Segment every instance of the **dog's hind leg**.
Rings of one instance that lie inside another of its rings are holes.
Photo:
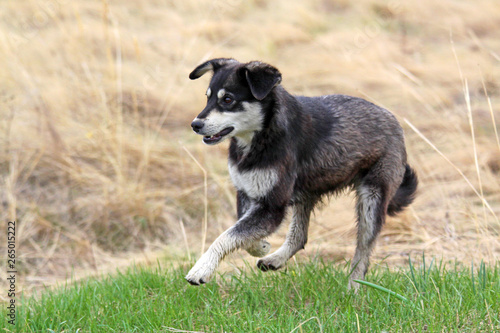
[[[306,204],[295,204],[293,207],[293,215],[289,230],[284,243],[277,251],[259,260],[257,266],[263,271],[276,270],[282,267],[295,253],[304,248],[307,241],[307,237],[310,217],[311,212],[314,206],[313,202]]]
[[[360,285],[352,280],[363,279],[369,267],[369,258],[373,249],[377,237],[385,221],[387,206],[386,194],[382,186],[378,186],[374,184],[369,184],[363,183],[356,189],[357,199],[357,207],[356,205],[358,230],[357,235],[357,244],[354,257],[351,264],[351,271],[348,288],[353,288],[357,290]]]
[[[387,216],[389,201],[394,195],[401,184],[405,173],[405,165],[400,158],[393,158],[396,156],[390,156],[387,158],[379,160],[363,178],[356,187],[357,205],[356,205],[358,233],[357,234],[357,244],[354,257],[351,264],[351,271],[348,288],[358,289],[360,285],[352,280],[360,280],[364,278],[369,266],[369,258],[374,247],[376,239],[381,230]]]

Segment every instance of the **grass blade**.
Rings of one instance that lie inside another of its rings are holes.
[[[391,290],[381,286],[374,284],[373,283],[361,280],[353,280],[353,281],[358,283],[375,289],[380,291],[385,292],[403,301],[407,302],[408,300],[407,298]]]
[[[471,277],[472,289],[475,296],[476,294],[475,284],[474,273],[474,269],[473,260],[471,263]]]
[[[414,285],[417,290],[417,292],[420,292],[420,287],[419,289],[418,282],[416,280],[415,275],[414,268],[413,264],[411,260],[411,257],[409,257],[409,263],[410,271],[413,282]]]

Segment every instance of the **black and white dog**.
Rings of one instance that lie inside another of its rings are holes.
[[[282,75],[274,66],[255,61],[243,64],[233,59],[218,58],[202,63],[189,74],[190,79],[196,79],[210,71],[214,73],[207,91],[207,105],[191,124],[193,131],[203,136],[203,142],[211,146],[230,138],[229,157],[229,173],[237,191],[237,222],[217,238],[186,276],[187,282],[197,285],[207,282],[225,256],[238,248],[246,249],[252,255],[261,257],[269,253],[270,245],[265,239],[277,229],[284,219],[287,207],[292,206],[293,216],[285,242],[277,251],[260,259],[256,265],[263,271],[279,269],[306,244],[311,211],[325,194],[333,194],[347,188],[354,189],[357,197],[357,245],[352,265],[349,287],[358,288],[353,279],[363,279],[369,265],[369,256],[387,215],[394,215],[413,202],[418,182],[415,172],[408,165],[402,129],[393,115],[388,111],[362,99],[343,95],[332,95],[316,97],[292,96],[280,84]]]

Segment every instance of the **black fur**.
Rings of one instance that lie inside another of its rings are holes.
[[[281,75],[277,69],[269,65],[265,64],[263,66],[258,64],[255,66],[247,66],[243,67],[240,71],[240,75],[243,76],[241,73],[243,72],[253,96],[260,101],[264,99],[270,92],[275,86],[281,82]]]
[[[408,206],[414,201],[416,195],[416,191],[418,186],[418,179],[416,174],[414,170],[407,164],[406,165],[405,172],[403,180],[395,195],[389,203],[387,212],[389,216],[394,216]]]
[[[232,62],[235,62],[235,60],[230,58],[216,58],[218,59],[214,59],[204,62],[206,63],[201,64],[194,69],[189,75],[189,78],[192,80],[196,79],[200,77],[206,73],[208,71],[215,71]]]

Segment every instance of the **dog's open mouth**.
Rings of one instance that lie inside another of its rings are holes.
[[[230,127],[223,129],[223,130],[216,134],[211,136],[204,136],[203,138],[203,142],[207,144],[214,144],[218,142],[225,136],[232,132],[234,129],[234,127]]]

